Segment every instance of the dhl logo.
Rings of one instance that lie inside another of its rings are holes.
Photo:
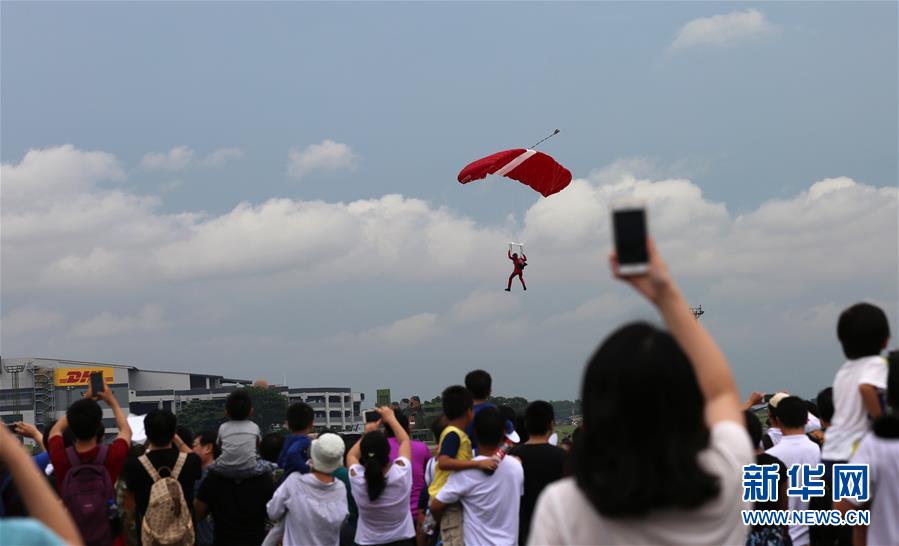
[[[58,386],[85,386],[89,383],[91,374],[95,372],[103,372],[104,383],[111,384],[114,379],[113,369],[109,368],[57,368],[55,371],[55,384]]]

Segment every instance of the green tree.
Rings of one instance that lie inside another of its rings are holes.
[[[186,427],[195,433],[206,430],[217,431],[219,426],[225,419],[223,400],[195,400],[183,406],[177,415],[179,425]]]
[[[516,397],[491,397],[487,400],[497,406],[508,406],[512,408],[518,416],[524,413],[528,405],[528,400],[522,397],[514,396]]]
[[[556,419],[565,419],[569,418],[573,415],[577,415],[581,413],[581,404],[580,400],[571,401],[569,400],[557,400],[555,401],[550,401],[554,409]]]
[[[284,394],[268,388],[252,386],[246,389],[251,397],[253,408],[253,415],[251,419],[259,426],[263,434],[276,430],[282,427],[285,421],[288,404],[288,399]]]

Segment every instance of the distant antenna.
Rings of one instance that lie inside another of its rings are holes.
[[[547,136],[529,148],[531,148],[531,149],[535,148],[542,143],[547,140],[560,133],[560,129],[555,129],[553,133]]]
[[[703,310],[701,305],[693,307],[690,307],[690,310],[694,316],[697,320],[704,314],[705,314],[705,311]]]

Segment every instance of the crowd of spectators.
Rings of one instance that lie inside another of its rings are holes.
[[[283,419],[290,434],[263,433],[252,419],[254,409],[247,391],[233,391],[225,405],[227,418],[217,431],[191,432],[178,427],[177,415],[161,408],[144,416],[145,442],[134,446],[128,421],[111,391],[88,392],[42,433],[28,423],[0,427],[0,543],[14,545],[261,545],[470,545],[558,544],[899,545],[899,364],[883,357],[890,335],[886,314],[873,304],[860,303],[845,309],[835,323],[846,361],[813,401],[785,392],[753,393],[743,402],[726,357],[694,315],[652,244],[647,275],[621,277],[612,255],[611,271],[659,310],[665,329],[644,322],[627,324],[608,335],[588,361],[581,384],[583,422],[569,446],[556,445],[553,405],[534,400],[520,416],[491,404],[492,378],[485,370],[470,371],[461,383],[444,388],[441,396],[443,415],[429,423],[436,447],[411,439],[407,415],[385,406],[361,435],[314,434],[314,411],[303,402],[290,405]],[[746,510],[830,510],[842,512],[870,509],[870,525],[746,524],[741,517]],[[833,468],[848,462],[868,466],[871,498],[861,503],[854,498],[830,499]],[[794,465],[822,465],[827,494],[807,501],[786,493]],[[753,503],[745,496],[745,470],[752,465],[772,466],[779,477],[774,498]],[[104,442],[101,402],[112,410],[119,432],[111,442]],[[28,455],[14,434],[32,438],[41,450],[37,455]],[[416,419],[422,419],[420,405],[412,404]]]

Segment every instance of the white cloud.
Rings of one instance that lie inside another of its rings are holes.
[[[155,304],[146,304],[137,315],[116,315],[106,312],[87,320],[76,322],[68,334],[73,337],[102,337],[124,335],[135,333],[142,333],[158,331],[165,326],[162,306]]]
[[[60,326],[64,320],[62,314],[54,311],[51,311],[30,307],[14,309],[14,311],[3,318],[1,330],[3,336],[14,337],[29,333],[51,329]]]
[[[304,149],[294,148],[289,151],[288,174],[295,178],[302,178],[313,172],[330,172],[349,168],[353,166],[357,157],[348,145],[325,139],[321,143],[311,145]]]
[[[833,339],[833,313],[856,300],[896,301],[897,188],[872,186],[847,177],[824,179],[791,196],[771,200],[739,214],[708,198],[689,178],[666,176],[640,162],[603,169],[591,179],[578,179],[555,197],[535,201],[517,229],[481,224],[463,214],[398,195],[341,203],[279,199],[239,204],[223,214],[163,213],[160,200],[102,187],[100,181],[124,177],[113,155],[63,147],[29,152],[20,164],[3,165],[4,213],[2,217],[4,304],[15,311],[4,318],[4,353],[48,353],[140,363],[140,359],[175,361],[210,373],[220,371],[223,362],[233,362],[232,370],[257,359],[259,374],[276,373],[300,353],[326,382],[351,374],[364,388],[382,380],[383,369],[415,370],[422,358],[449,371],[434,381],[457,381],[458,362],[496,366],[496,376],[544,360],[552,363],[553,373],[540,380],[576,383],[584,357],[608,329],[635,316],[652,316],[648,308],[609,277],[605,259],[610,248],[609,202],[620,196],[640,196],[649,203],[650,227],[663,254],[691,300],[709,309],[707,320],[734,359],[775,347],[804,362],[814,362]],[[509,270],[504,244],[519,234],[528,245],[528,293],[502,293]],[[58,188],[38,199],[7,200],[8,172],[17,188]],[[351,311],[358,295],[371,293],[374,303],[363,312]],[[60,329],[73,322],[68,335],[47,338],[39,328]],[[218,306],[215,320],[201,320],[212,301]],[[141,311],[106,313],[125,305]],[[762,373],[745,363],[742,374]],[[766,338],[765,348],[747,341]],[[58,180],[62,171],[78,174]],[[506,381],[522,376],[509,372]]]
[[[754,8],[743,11],[735,11],[730,13],[695,19],[685,24],[678,32],[669,49],[676,50],[705,46],[714,47],[724,47],[734,45],[775,32],[776,27],[767,20],[764,14]]]
[[[463,324],[478,323],[513,313],[520,308],[520,299],[516,296],[500,291],[490,291],[479,289],[471,293],[462,300],[453,305],[448,314],[449,319],[456,323]],[[497,285],[502,284],[498,281]]]
[[[232,147],[216,149],[204,157],[198,158],[196,152],[188,146],[178,146],[165,153],[149,153],[144,155],[140,164],[140,168],[151,171],[182,171],[197,165],[208,167],[219,167],[230,161],[244,158],[244,152],[239,148]]]
[[[169,193],[175,191],[183,185],[183,181],[179,180],[171,180],[160,184],[159,190],[163,193]]]
[[[432,313],[423,313],[398,320],[389,325],[376,328],[364,333],[362,337],[372,341],[405,346],[424,342],[441,333],[436,324],[437,316]]]
[[[244,155],[243,151],[239,148],[222,148],[213,151],[200,161],[206,166],[217,167],[223,165],[232,160],[242,159]]]
[[[177,171],[186,169],[194,160],[195,152],[190,148],[186,146],[178,146],[165,153],[149,153],[143,156],[140,165],[141,168],[147,170],[154,170]]]
[[[44,149],[29,150],[19,164],[4,164],[0,167],[4,212],[18,210],[25,207],[32,209],[45,206],[50,203],[63,202],[74,196],[93,191],[98,182],[109,180],[116,181],[123,180],[125,175],[119,161],[111,154],[99,151],[83,151],[75,149],[73,145],[67,144],[62,146]]]

